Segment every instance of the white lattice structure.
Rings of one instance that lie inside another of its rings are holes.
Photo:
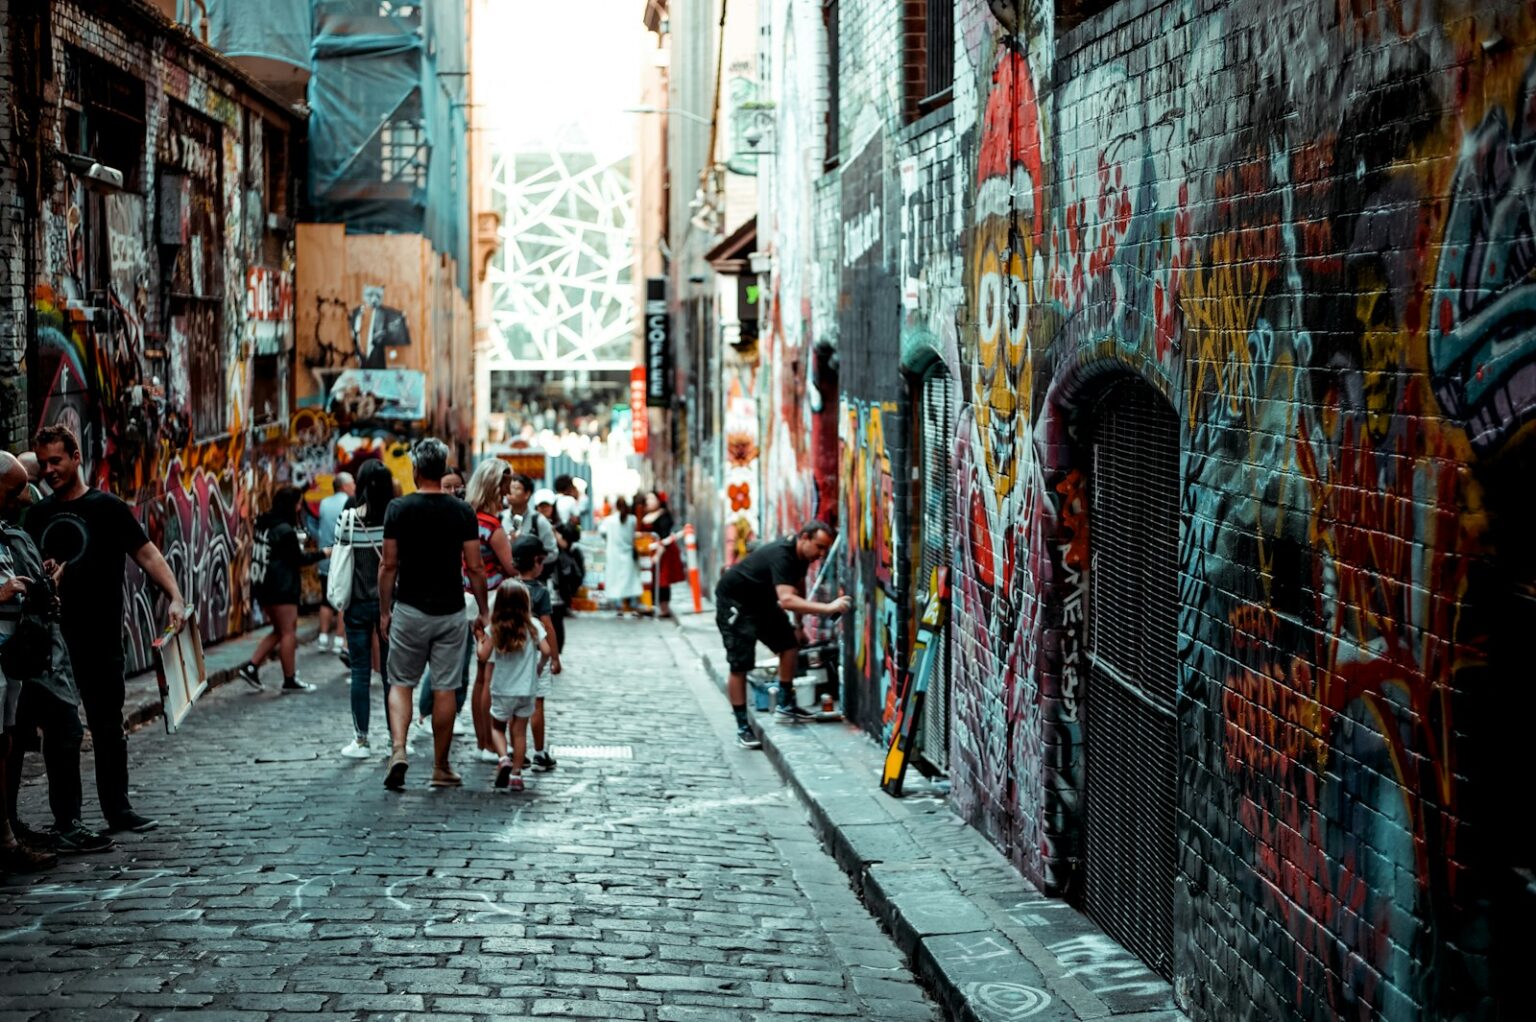
[[[491,153],[493,202],[503,215],[503,247],[489,269],[494,347],[489,368],[519,370],[628,370],[633,364],[635,290],[632,281],[633,199],[628,156],[610,159],[576,143],[549,147],[523,147]]]

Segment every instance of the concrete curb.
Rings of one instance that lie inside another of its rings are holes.
[[[995,1022],[1026,1017],[1044,1022],[1105,1019],[1146,1022],[1182,1019],[1169,984],[1100,932],[1095,924],[1062,900],[1043,897],[990,843],[949,809],[941,789],[909,773],[908,797],[893,800],[878,789],[884,752],[853,726],[762,724],[756,724],[769,760],[808,811],[819,836],[873,916],[882,923],[948,1017],[966,1022]],[[679,637],[722,690],[726,680],[708,613],[678,618]]]
[[[208,672],[208,683],[210,692],[236,679],[240,668],[268,629],[264,626],[258,630],[225,640],[205,650],[205,662]],[[126,680],[127,697],[124,710],[125,726],[130,732],[163,717],[164,708],[159,691],[156,671],[152,670],[129,676]],[[312,641],[318,634],[318,622],[313,619],[299,622],[297,633],[300,645]]]

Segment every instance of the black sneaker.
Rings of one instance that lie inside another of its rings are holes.
[[[55,850],[65,854],[103,852],[115,847],[112,839],[102,834],[90,830],[76,819],[67,831],[55,828],[52,832]]]
[[[556,761],[548,751],[546,750],[534,753],[531,759],[531,765],[533,770],[540,772],[548,772],[554,770],[556,766]]]
[[[248,662],[238,669],[237,673],[239,677],[245,681],[253,688],[258,690],[263,687],[257,667]]]
[[[350,668],[351,664],[351,658],[349,650],[346,645],[342,645],[337,650],[337,655],[344,666]]]
[[[743,725],[738,729],[737,736],[737,742],[740,747],[747,749],[761,749],[762,743],[758,738],[750,725]]]
[[[816,715],[796,705],[785,706],[781,705],[775,711],[775,718],[778,723],[801,724],[816,720]]]
[[[295,679],[291,682],[285,681],[279,690],[283,694],[305,693],[316,691],[317,686],[312,684],[301,681]]]
[[[131,831],[137,833],[144,833],[155,830],[159,821],[147,818],[131,810],[111,817],[107,821],[107,832]]]
[[[46,852],[54,850],[56,846],[56,841],[52,832],[36,830],[16,820],[12,825],[12,831],[17,840],[35,850]]]

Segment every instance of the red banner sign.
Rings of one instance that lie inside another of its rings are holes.
[[[631,369],[630,392],[631,428],[635,453],[643,455],[648,453],[648,423],[646,373],[644,366],[637,366]]]

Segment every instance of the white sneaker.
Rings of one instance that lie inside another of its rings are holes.
[[[491,750],[482,748],[477,750],[476,754],[476,759],[481,762],[492,763],[499,763],[499,758],[495,752]]]
[[[367,741],[355,739],[342,749],[340,754],[345,758],[358,759],[371,758],[373,754]]]
[[[330,635],[326,633],[321,633],[316,640],[316,648],[322,652],[326,652],[330,650]]]

